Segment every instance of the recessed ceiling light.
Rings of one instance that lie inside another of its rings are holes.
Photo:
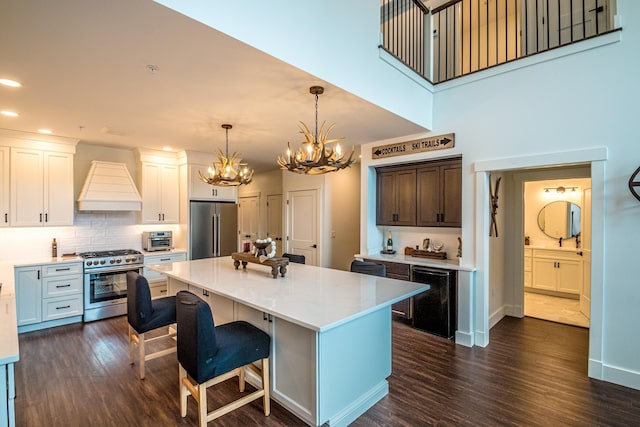
[[[23,86],[18,82],[13,80],[7,79],[0,79],[0,84],[10,87],[19,87]]]
[[[1,114],[5,116],[12,117],[17,117],[19,114],[15,112],[11,111],[7,111],[3,110],[4,111],[0,111],[0,115]]]
[[[163,151],[167,151],[169,152],[174,150],[172,148],[167,146],[168,147],[163,147],[162,149]]]
[[[38,132],[42,134],[46,134],[49,135],[53,133],[52,130],[48,129],[39,129]]]

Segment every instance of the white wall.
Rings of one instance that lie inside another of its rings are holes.
[[[331,173],[326,175],[327,191],[327,198],[325,207],[328,217],[326,221],[324,241],[326,242],[329,257],[327,266],[336,269],[348,270],[355,254],[359,253],[360,237],[360,164],[358,162],[346,169]]]

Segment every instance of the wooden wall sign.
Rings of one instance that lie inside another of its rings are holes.
[[[450,134],[441,135],[417,140],[398,143],[375,147],[372,148],[372,158],[377,159],[423,152],[430,151],[453,148],[454,146],[454,133],[448,133]]]

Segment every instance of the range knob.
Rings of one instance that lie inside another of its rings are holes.
[[[89,266],[90,266],[94,263],[90,260],[88,261],[87,261],[86,265]]]
[[[115,262],[115,258],[114,260],[113,258],[109,260],[110,264],[114,264]]]
[[[126,263],[132,262],[132,258],[127,257],[125,260]]]
[[[122,259],[121,258],[117,258],[116,261],[116,263],[121,263],[122,261]]]
[[[103,265],[107,262],[103,259],[101,259],[100,262],[101,265]],[[97,264],[97,261],[96,262]]]

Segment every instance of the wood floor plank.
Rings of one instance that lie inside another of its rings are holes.
[[[490,345],[486,348],[458,346],[448,340],[418,331],[396,321],[393,326],[393,372],[389,379],[390,393],[354,422],[353,426],[636,426],[640,419],[640,391],[591,379],[587,375],[588,330],[530,318],[519,319],[505,318],[491,330]],[[84,324],[75,324],[20,335],[20,360],[16,365],[16,420],[18,426],[197,426],[196,404],[189,398],[188,417],[181,419],[179,409],[178,368],[175,354],[147,362],[146,380],[138,380],[135,366],[129,365],[126,316]],[[302,426],[305,424],[272,400],[271,416],[264,418],[261,401],[255,401],[209,424],[219,426],[259,425],[270,426]],[[230,380],[208,391],[209,410],[239,397],[236,381]]]

